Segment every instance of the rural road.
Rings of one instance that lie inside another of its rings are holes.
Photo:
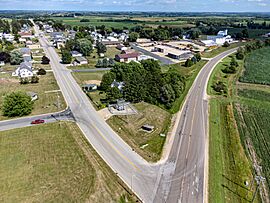
[[[32,126],[31,122],[34,120],[38,119],[42,119],[45,120],[45,123],[50,123],[55,122],[61,120],[70,121],[74,121],[74,117],[73,117],[72,113],[69,108],[61,112],[45,114],[41,115],[37,115],[19,118],[1,121],[0,122],[0,131],[10,130],[12,129],[24,127]]]
[[[236,49],[230,50],[223,53],[210,60],[202,69],[198,75],[188,95],[180,113],[178,114],[176,124],[174,130],[172,145],[167,158],[157,163],[148,163],[128,146],[110,127],[100,116],[95,110],[87,97],[76,82],[68,69],[63,65],[59,63],[60,59],[54,48],[49,45],[48,41],[44,37],[40,37],[40,42],[46,54],[50,59],[53,72],[66,101],[78,125],[89,142],[103,159],[111,168],[131,189],[144,203],[157,203],[161,202],[176,203],[182,202],[189,203],[200,203],[205,202],[206,186],[206,181],[205,165],[208,159],[207,155],[208,115],[208,105],[206,93],[207,82],[211,73],[215,66],[221,59],[234,52]],[[37,34],[39,33],[36,24],[34,27]]]

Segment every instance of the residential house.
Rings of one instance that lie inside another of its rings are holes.
[[[126,47],[122,44],[118,44],[116,48],[121,51],[129,49]]]
[[[80,52],[76,51],[72,51],[70,52],[73,58],[74,57],[82,57],[82,54]]]
[[[122,91],[124,86],[124,82],[119,82],[115,80],[114,80],[111,85],[111,88],[116,87],[121,91]]]
[[[81,56],[76,56],[78,57],[75,57],[74,65],[83,65],[88,64],[88,62],[86,58]]]
[[[32,77],[34,74],[32,70],[32,64],[29,62],[22,62],[18,68],[12,73],[12,76],[14,76],[22,78],[28,77]]]
[[[140,54],[137,52],[133,52],[131,53],[123,54],[119,54],[115,56],[115,60],[119,62],[124,62],[128,63],[132,61],[138,61],[138,58]]]
[[[27,48],[32,49],[40,49],[40,47],[41,49],[40,44],[30,44],[32,45],[27,45]]]
[[[24,39],[29,38],[30,39],[35,37],[34,34],[33,36],[31,32],[20,32],[18,33],[21,37],[22,38],[26,38]]]

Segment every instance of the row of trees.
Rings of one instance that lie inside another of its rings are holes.
[[[236,58],[240,60],[244,59],[245,55],[249,53],[254,50],[259,49],[265,46],[270,46],[270,39],[267,39],[263,41],[261,40],[257,40],[247,44],[243,47],[238,48],[236,55]]]
[[[186,60],[185,65],[186,67],[190,67],[195,64],[201,60],[201,57],[200,53],[196,53],[193,57]]]
[[[111,68],[114,67],[115,63],[114,59],[111,58],[107,59],[109,58],[105,58],[101,60],[101,59],[98,60],[96,66],[96,68],[109,68],[107,67]]]
[[[130,64],[119,63],[114,66],[111,71],[107,73],[103,76],[100,88],[106,92],[107,98],[110,102],[112,102],[119,98],[123,98],[131,102],[138,102],[143,101],[148,102],[154,104],[164,104],[167,108],[171,108],[175,100],[181,95],[185,88],[185,79],[180,73],[176,71],[171,69],[166,73],[161,73],[161,68],[158,62],[153,60],[145,60],[139,64],[134,62],[128,63]],[[121,91],[116,87],[111,87],[111,85],[114,80],[124,82],[124,87]]]

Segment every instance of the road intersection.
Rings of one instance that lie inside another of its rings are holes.
[[[207,161],[207,137],[208,131],[207,127],[208,123],[208,105],[206,93],[207,82],[212,71],[217,63],[223,58],[234,52],[236,49],[226,51],[210,60],[202,69],[198,75],[182,107],[182,111],[178,114],[176,124],[174,128],[173,141],[169,152],[167,158],[157,163],[148,163],[128,146],[110,127],[100,116],[95,110],[87,97],[76,82],[71,73],[64,65],[60,63],[60,59],[54,48],[50,46],[46,38],[40,36],[39,40],[46,54],[50,59],[53,72],[66,101],[78,125],[86,138],[102,158],[110,167],[131,189],[143,202],[151,203],[166,202],[172,203],[181,202],[208,202],[204,194],[207,194],[207,183],[205,174]],[[34,27],[37,34],[40,33],[36,25]]]

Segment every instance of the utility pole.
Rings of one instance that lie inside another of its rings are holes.
[[[257,193],[260,185],[261,183],[261,182],[265,181],[265,178],[261,176],[256,176],[255,179],[257,183],[256,191],[255,192],[252,199],[251,203],[253,203],[255,199]]]

